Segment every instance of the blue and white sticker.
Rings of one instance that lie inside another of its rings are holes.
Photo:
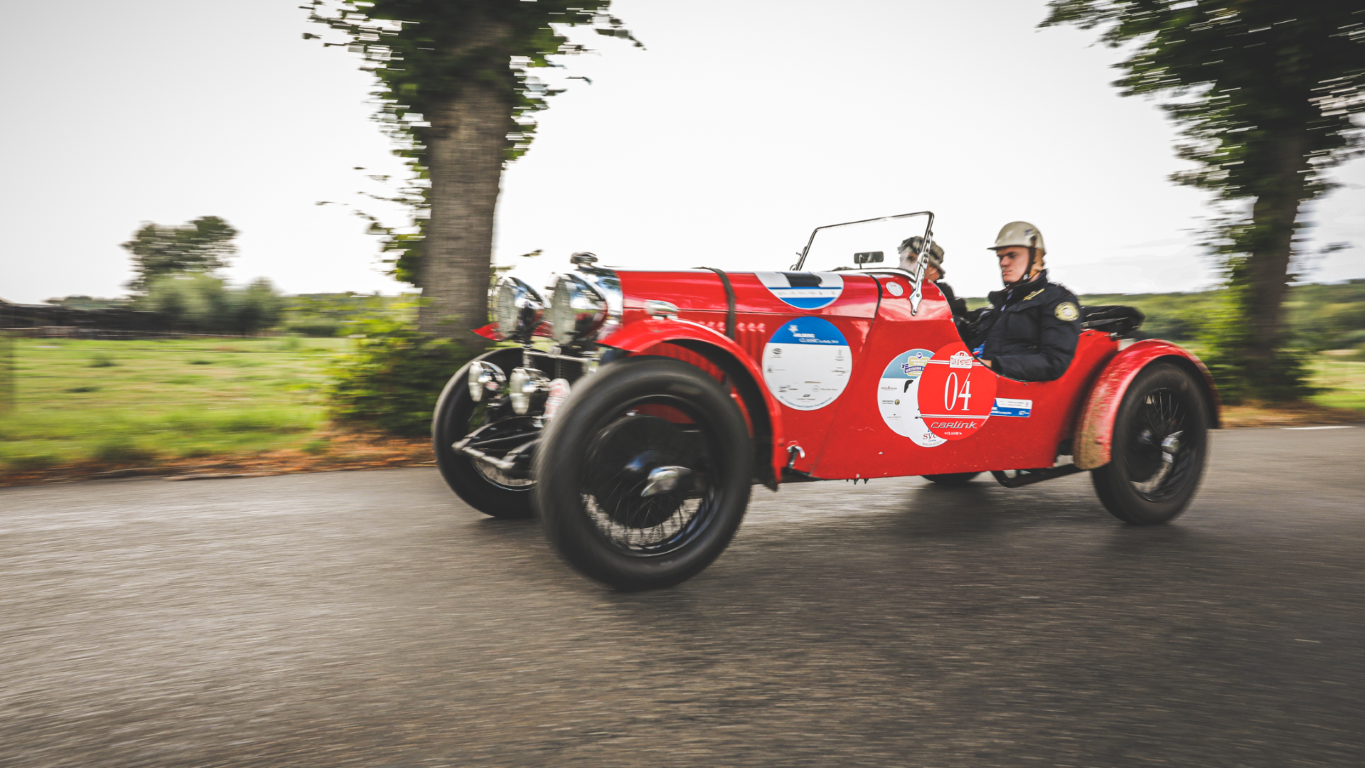
[[[990,414],[992,416],[1016,417],[1029,418],[1033,404],[1031,400],[996,398]]]
[[[762,359],[765,382],[770,391],[782,403],[794,409],[806,411],[819,409],[833,402],[841,395],[847,385],[852,366],[851,350],[844,336],[832,323],[817,317],[800,317],[781,325],[765,345]]]
[[[932,433],[921,417],[918,404],[918,387],[920,377],[934,353],[926,349],[912,349],[895,357],[887,366],[880,378],[877,395],[879,410],[884,421],[891,430],[910,439],[920,447],[936,447],[948,441]]]
[[[809,272],[755,272],[756,276],[764,286],[778,298],[788,305],[806,310],[814,310],[823,308],[835,302],[840,296],[844,287],[842,277],[835,273]]]

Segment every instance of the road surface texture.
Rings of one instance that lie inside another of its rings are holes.
[[[0,766],[1022,766],[1361,766],[1365,760],[1365,428],[1318,431],[1252,430],[1217,433],[1210,470],[1191,510],[1168,527],[1125,528],[1101,510],[1084,475],[1011,491],[981,480],[964,489],[945,489],[914,479],[760,488],[734,545],[707,572],[676,589],[646,594],[613,593],[579,577],[555,558],[533,523],[488,520],[455,500],[434,470],[416,469],[185,482],[139,479],[0,490]]]

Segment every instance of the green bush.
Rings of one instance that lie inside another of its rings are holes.
[[[1209,312],[1200,341],[1204,353],[1201,357],[1214,379],[1224,403],[1237,404],[1249,399],[1277,402],[1290,402],[1305,399],[1319,391],[1308,383],[1312,372],[1308,364],[1309,352],[1301,348],[1266,349],[1252,334],[1252,327],[1247,321],[1238,289],[1228,289],[1219,302]]]
[[[469,360],[470,354],[461,346],[449,340],[437,339],[419,332],[407,320],[392,316],[376,316],[356,323],[356,329],[361,335],[352,351],[336,358],[328,369],[330,377],[325,389],[329,413],[335,421],[370,427],[401,435],[416,436],[427,434],[436,402],[442,389],[451,376]]]

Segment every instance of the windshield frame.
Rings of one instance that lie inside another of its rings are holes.
[[[819,233],[824,230],[848,226],[920,216],[928,216],[924,235],[922,239],[922,248],[918,255],[922,256],[932,245],[932,228],[935,216],[933,212],[928,210],[915,212],[820,226],[813,230],[806,245],[800,253],[798,262],[792,267],[791,271],[796,272],[801,271],[814,240]]]

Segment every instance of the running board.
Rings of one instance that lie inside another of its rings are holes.
[[[1016,488],[1066,476],[1086,471],[1073,464],[1060,467],[1028,470],[1018,470],[1014,477],[1008,477],[1004,471],[992,471],[991,473],[999,484],[1007,488]]]

